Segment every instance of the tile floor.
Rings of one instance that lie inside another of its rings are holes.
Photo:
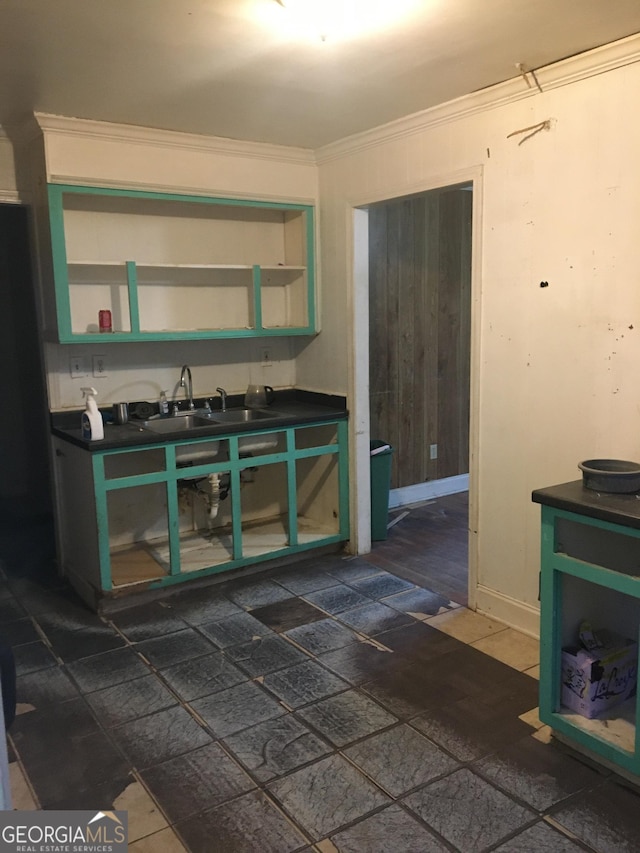
[[[640,834],[640,798],[637,791],[610,772],[584,761],[551,739],[537,717],[537,642],[377,567],[366,559],[335,556],[203,589],[185,589],[161,600],[102,617],[87,612],[63,584],[7,575],[0,584],[0,630],[14,648],[18,672],[19,713],[9,733],[14,808],[127,808],[132,853],[294,853],[428,853],[432,851],[554,853],[638,851]]]

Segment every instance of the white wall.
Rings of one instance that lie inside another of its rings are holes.
[[[539,547],[539,507],[530,503],[532,489],[579,478],[578,461],[599,456],[640,460],[640,284],[640,117],[629,96],[640,89],[640,64],[608,63],[606,51],[537,73],[544,91],[527,90],[521,80],[328,147],[319,152],[325,331],[302,356],[299,374],[311,381],[327,360],[338,376],[347,376],[346,344],[352,335],[348,293],[352,290],[350,227],[352,206],[454,182],[456,176],[473,170],[482,175],[482,209],[475,249],[482,254],[476,285],[473,399],[478,415],[472,442],[478,461],[472,464],[472,519],[477,515],[477,588],[472,591],[478,607],[535,634],[537,630]],[[507,138],[511,132],[549,119],[551,126],[519,145],[523,135]]]
[[[0,202],[13,202],[17,201],[17,189],[13,151],[13,147],[9,139],[0,130]]]

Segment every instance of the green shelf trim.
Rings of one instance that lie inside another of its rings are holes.
[[[253,293],[254,315],[254,326],[257,331],[262,331],[263,324],[262,305],[261,276],[261,269],[259,265],[253,265],[252,271]]]
[[[192,579],[204,577],[214,574],[218,574],[240,568],[274,560],[296,553],[300,553],[321,547],[342,542],[344,538],[339,534],[333,534],[321,537],[312,542],[300,544],[294,548],[289,546],[255,556],[234,559],[227,562],[175,576],[168,575],[162,578],[148,582],[145,588],[161,588]]]
[[[230,472],[230,490],[232,510],[232,538],[233,556],[236,561],[242,560],[243,556],[242,521],[241,514],[242,510],[241,505],[241,492],[240,471],[237,465]]]
[[[126,267],[128,290],[129,312],[131,335],[135,335],[140,334],[139,303],[138,299],[137,270],[135,261],[126,261]]]

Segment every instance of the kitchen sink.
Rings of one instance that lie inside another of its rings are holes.
[[[141,426],[146,429],[156,433],[165,434],[183,432],[188,432],[195,429],[213,425],[210,417],[194,414],[188,414],[179,416],[162,419],[142,421]]]
[[[274,417],[273,413],[257,409],[241,408],[239,409],[230,409],[223,411],[214,411],[211,416],[211,419],[220,423],[245,423],[262,420]]]

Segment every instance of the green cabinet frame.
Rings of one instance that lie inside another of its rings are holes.
[[[129,341],[234,338],[311,335],[316,333],[315,241],[314,207],[310,205],[95,187],[58,184],[49,184],[48,197],[58,341],[62,343],[97,342],[102,344]],[[170,213],[180,207],[205,214],[227,210],[230,214],[245,211],[254,218],[264,212],[265,217],[301,218],[297,264],[289,265],[286,260],[263,263],[234,259],[232,248],[228,263],[150,262],[138,257],[119,257],[117,262],[86,259],[77,263],[84,267],[92,267],[114,276],[116,271],[123,276],[118,285],[127,292],[127,305],[121,328],[102,335],[97,328],[97,311],[95,316],[96,330],[74,331],[72,317],[70,268],[65,228],[65,196],[79,204],[88,203],[94,198],[97,207],[109,209],[109,203],[122,205],[125,212],[127,205],[155,204],[157,209]],[[173,274],[176,287],[196,270],[202,275],[245,275],[247,284],[247,318],[246,323],[212,328],[146,329],[142,320],[140,300],[140,272],[155,270]],[[297,298],[298,314],[279,325],[266,321],[265,298],[270,279],[280,277],[283,292],[286,274],[299,277]]]
[[[114,590],[111,568],[108,497],[111,492],[154,484],[166,487],[170,568],[167,575],[144,583],[146,588],[158,588],[225,571],[348,540],[349,534],[348,501],[348,485],[347,420],[315,422],[279,428],[273,431],[284,435],[285,450],[262,455],[258,452],[249,457],[240,456],[238,444],[241,439],[266,433],[265,431],[215,436],[216,440],[228,442],[229,459],[193,465],[186,469],[176,464],[176,448],[186,443],[193,446],[211,441],[211,437],[188,441],[161,443],[95,452],[91,456],[97,525],[101,591]],[[177,483],[188,473],[189,479],[221,472],[229,474],[231,481],[230,489],[233,553],[228,561],[184,573],[181,569],[179,515]],[[275,464],[286,465],[286,487],[288,511],[288,545],[258,555],[247,555],[243,548],[241,492],[241,472],[246,468],[269,466]],[[296,465],[300,460],[331,456],[337,460],[338,517],[334,534],[320,534],[311,541],[302,541],[299,536]],[[110,456],[137,452],[141,450],[162,450],[165,455],[165,470],[129,476],[106,477],[105,464]],[[334,427],[336,432],[336,442],[304,447],[296,447],[296,432],[316,427]]]
[[[606,627],[620,633],[616,612],[628,622],[636,620],[632,639],[637,641],[640,618],[640,576],[632,574],[634,558],[640,553],[640,530],[549,506],[542,506],[540,672],[539,718],[560,734],[617,767],[640,776],[640,702],[634,697],[634,724],[626,724],[628,741],[624,747],[613,735],[609,721],[597,719],[588,720],[570,711],[561,704],[561,652],[567,636],[562,634],[574,625],[581,603],[595,628]],[[597,625],[595,620],[601,612],[609,624]],[[567,610],[573,611],[565,625]],[[573,540],[573,545],[567,545],[566,539]]]

